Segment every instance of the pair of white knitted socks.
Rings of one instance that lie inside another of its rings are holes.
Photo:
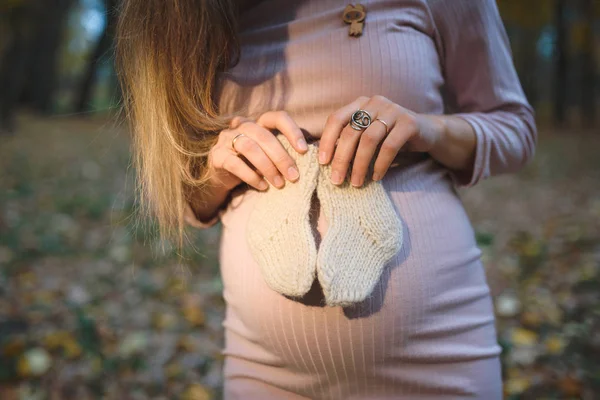
[[[254,259],[259,265],[266,283],[274,290],[289,297],[301,297],[308,292],[317,276],[328,306],[347,306],[364,300],[371,294],[380,277],[384,267],[398,252],[402,245],[402,224],[381,182],[369,180],[360,188],[353,187],[347,180],[339,186],[330,182],[331,164],[321,166],[318,162],[318,146],[310,143],[305,154],[297,153],[282,134],[276,136],[296,162],[300,173],[299,182],[287,182],[283,189],[270,188],[266,191],[256,192],[260,196],[249,216],[246,234],[249,247]],[[310,222],[311,201],[315,190],[328,223],[328,229],[317,249]]]

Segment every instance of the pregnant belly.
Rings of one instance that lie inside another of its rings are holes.
[[[277,386],[304,377],[308,387],[319,387],[324,382],[344,382],[347,388],[357,385],[368,385],[371,378],[399,380],[396,373],[407,366],[418,364],[460,363],[497,357],[500,350],[496,342],[493,312],[488,288],[471,226],[462,205],[445,171],[430,159],[414,165],[390,170],[383,183],[401,217],[404,227],[404,247],[387,266],[372,295],[365,302],[346,308],[321,306],[322,294],[317,283],[302,301],[291,300],[273,291],[265,284],[258,266],[253,260],[245,241],[246,220],[253,203],[253,188],[234,197],[222,219],[224,228],[221,245],[221,268],[227,305],[225,354],[242,362],[251,363],[256,373],[271,375]],[[327,234],[327,222],[321,212],[316,212],[315,229],[322,235]],[[464,382],[448,380],[449,390],[463,390]]]

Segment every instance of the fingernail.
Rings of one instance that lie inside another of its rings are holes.
[[[274,177],[273,181],[275,185],[275,186],[280,187],[284,185],[284,182],[280,175],[278,175]]]
[[[332,174],[331,179],[332,183],[336,184],[340,184],[342,182],[342,178],[340,173],[337,171],[333,171]]]
[[[308,148],[306,140],[304,138],[300,138],[297,142],[299,148],[304,151],[305,150],[309,149]]]
[[[268,183],[264,180],[263,180],[258,184],[260,185],[258,185],[261,190],[264,190],[268,188],[269,187]]]
[[[378,181],[380,179],[380,175],[378,173],[374,173],[372,177],[372,178],[374,181]]]
[[[293,167],[289,167],[288,172],[289,178],[293,180],[297,179],[299,176],[299,172],[297,168],[292,166]]]
[[[358,178],[352,178],[351,182],[354,187],[360,187],[361,185],[360,179]]]
[[[322,165],[323,164],[326,162],[326,153],[324,151],[320,151],[322,152],[319,152],[319,161]]]

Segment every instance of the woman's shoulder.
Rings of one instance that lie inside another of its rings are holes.
[[[466,19],[475,14],[486,13],[493,13],[497,11],[497,7],[496,0],[423,0],[436,18],[443,18],[456,19],[454,18]]]

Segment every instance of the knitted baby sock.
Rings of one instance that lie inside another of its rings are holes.
[[[320,245],[317,257],[317,274],[325,296],[326,303],[330,306],[345,306],[362,301],[372,293],[386,264],[395,256],[402,246],[402,225],[392,203],[381,182],[367,179],[362,187],[353,187],[346,178],[343,184],[337,186],[330,182],[331,164],[320,166],[317,188],[317,194],[328,223],[328,228]]]
[[[307,153],[299,154],[281,133],[278,138],[288,152],[296,162],[300,176],[297,182],[286,181],[284,188],[280,189],[271,186],[267,191],[257,192],[259,198],[249,216],[246,233],[249,248],[255,260],[261,268],[263,277],[270,288],[284,295],[292,297],[300,297],[308,292],[315,278],[317,251],[310,221],[310,209],[312,197],[316,187],[319,168],[317,157],[318,146],[309,143]]]

